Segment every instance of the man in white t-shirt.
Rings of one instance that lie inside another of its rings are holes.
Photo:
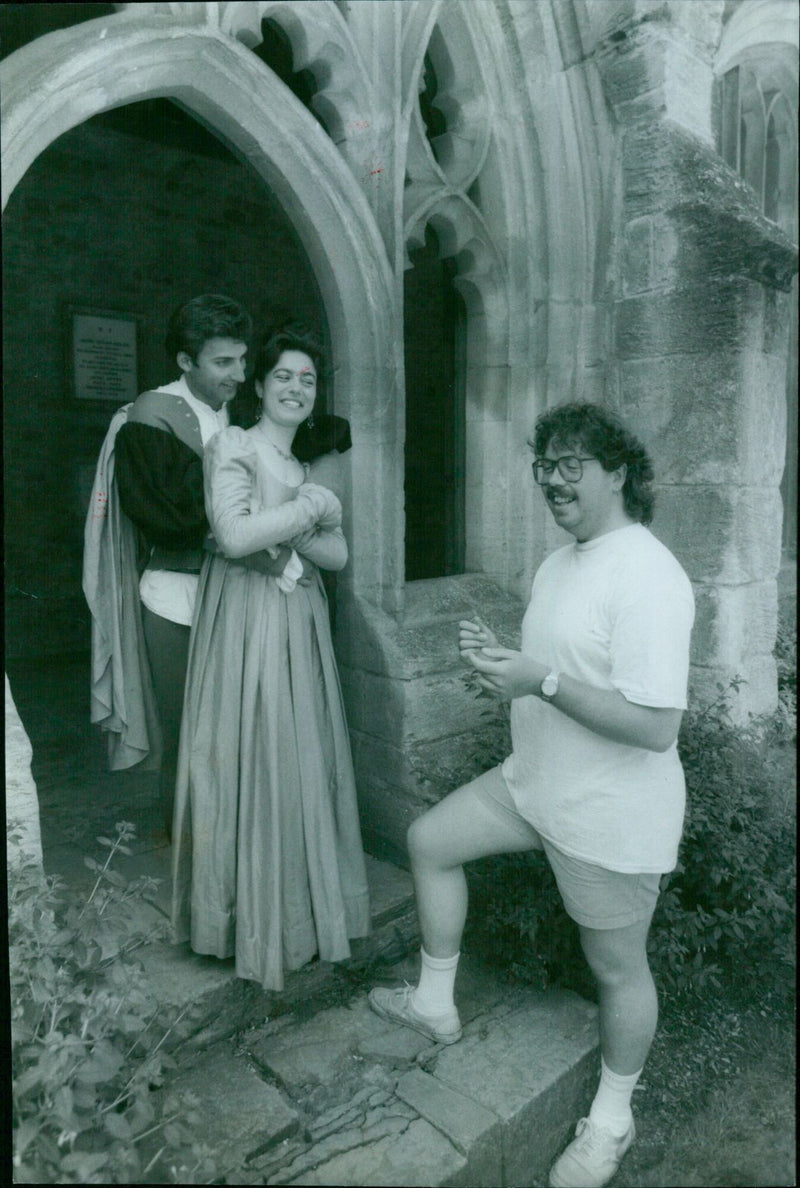
[[[555,520],[575,541],[551,554],[538,569],[523,622],[521,651],[503,648],[482,621],[460,623],[460,648],[486,690],[511,700],[512,753],[502,764],[450,795],[411,825],[408,837],[422,936],[422,968],[417,988],[372,990],[369,1004],[383,1017],[411,1027],[445,1044],[462,1036],[452,991],[468,901],[462,863],[494,853],[544,849],[567,911],[578,925],[583,951],[599,986],[601,1079],[588,1116],[578,1122],[575,1137],[550,1170],[551,1188],[600,1188],[612,1178],[635,1135],[630,1102],[657,1027],[657,997],[647,959],[646,941],[662,875],[675,867],[683,820],[686,789],[676,741],[686,697],[694,603],[690,581],[673,555],[646,528],[653,515],[652,465],[641,443],[607,410],[592,404],[563,405],[541,416],[535,427],[533,472]]]

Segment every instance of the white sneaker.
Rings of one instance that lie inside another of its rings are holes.
[[[395,989],[378,987],[371,990],[368,996],[368,1002],[373,1011],[384,1019],[409,1027],[441,1044],[451,1044],[456,1042],[462,1037],[462,1030],[458,1013],[455,1007],[442,1015],[426,1016],[420,1013],[410,1000],[414,988],[407,985],[403,988]]]
[[[614,1176],[624,1156],[635,1138],[635,1127],[632,1119],[629,1130],[621,1138],[614,1135],[608,1130],[597,1126],[588,1117],[580,1120],[576,1127],[575,1137],[552,1167],[549,1178],[550,1188],[602,1188]]]

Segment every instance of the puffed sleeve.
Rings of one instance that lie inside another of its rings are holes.
[[[222,551],[231,558],[238,558],[282,543],[315,526],[321,518],[330,514],[332,493],[311,484],[303,484],[294,499],[275,507],[251,510],[256,482],[257,457],[255,447],[243,430],[233,426],[216,434],[206,446],[204,464],[206,509],[211,529]]]

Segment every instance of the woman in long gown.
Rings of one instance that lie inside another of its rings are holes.
[[[188,667],[173,833],[173,921],[179,941],[188,938],[194,951],[223,958],[236,955],[236,974],[274,990],[283,989],[284,970],[298,969],[316,955],[335,962],[350,956],[349,939],[369,933],[370,913],[350,748],[330,632],[328,606],[318,567],[339,571],[348,560],[339,500],[329,489],[308,481],[308,469],[290,453],[297,428],[314,410],[319,352],[307,336],[283,329],[266,338],[256,359],[255,388],[262,409],[255,427],[222,429],[206,447],[204,465],[207,514],[220,553],[208,555],[202,571]],[[227,559],[283,548],[291,554],[280,578],[230,563]]]

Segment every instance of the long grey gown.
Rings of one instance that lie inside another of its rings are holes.
[[[276,579],[211,554],[204,561],[190,646],[173,831],[173,921],[177,940],[188,939],[197,953],[236,958],[236,973],[269,989],[282,990],[285,970],[298,969],[317,953],[322,960],[339,961],[350,955],[348,938],[367,935],[371,921],[350,749],[323,585],[317,569],[312,584],[283,593]],[[289,487],[269,469],[275,455],[257,432],[231,428],[221,432],[205,447],[206,506],[212,531],[224,553],[238,557],[303,534],[302,553],[324,568],[341,568],[348,556],[344,536],[330,517],[314,530],[310,486]]]

